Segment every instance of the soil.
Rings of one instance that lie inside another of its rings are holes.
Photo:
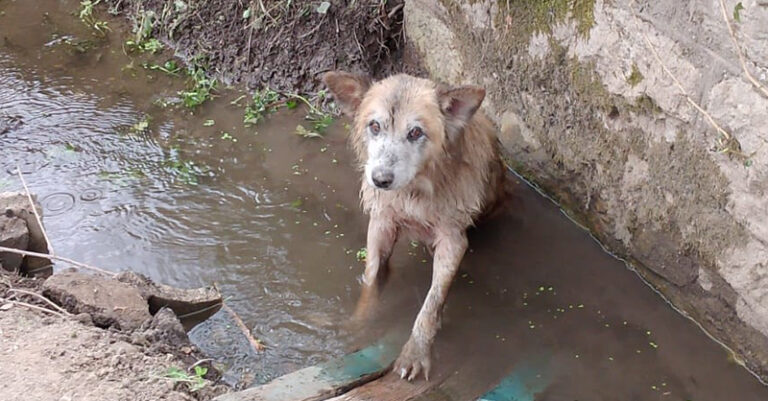
[[[158,313],[149,325],[130,332],[102,329],[92,326],[90,316],[83,314],[68,318],[42,312],[25,306],[15,305],[0,312],[0,370],[3,375],[0,388],[4,400],[12,401],[75,400],[206,400],[229,390],[226,386],[214,384],[218,378],[216,371],[206,361],[200,365],[207,367],[206,386],[200,390],[192,392],[188,384],[163,377],[170,367],[186,369],[202,358],[197,349],[192,346],[172,313]],[[10,289],[19,289],[41,294],[42,280],[28,279],[4,273],[0,278],[0,298],[11,299],[49,309],[48,305],[38,297],[15,292]]]
[[[313,92],[321,88],[320,77],[326,70],[341,69],[368,74],[378,77],[397,72],[420,73],[422,69],[409,57],[405,44],[403,26],[403,0],[387,1],[364,0],[350,3],[338,0],[326,2],[330,5],[324,13],[318,11],[324,2],[301,0],[263,1],[253,2],[223,0],[178,2],[178,6],[170,6],[171,2],[155,0],[111,0],[111,11],[121,13],[133,20],[136,27],[148,16],[154,14],[153,35],[171,45],[185,59],[204,60],[210,72],[230,85],[246,84],[249,89],[259,89],[265,86],[278,90],[305,93]]]

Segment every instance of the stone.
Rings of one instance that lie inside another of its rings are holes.
[[[0,218],[0,246],[22,250],[27,250],[29,242],[29,232],[25,221],[12,215],[3,214]],[[24,256],[8,252],[0,252],[0,262],[4,268],[10,271],[20,271]]]
[[[21,192],[6,192],[0,194],[0,231],[0,245],[41,253],[49,253],[48,245],[43,234],[43,230],[38,223],[32,207],[26,194]],[[49,276],[52,272],[52,264],[50,260],[45,258],[15,256],[10,259],[21,258],[20,264],[4,263],[6,269],[19,269],[22,274],[36,276]],[[2,228],[4,223],[14,225],[18,229],[23,221],[28,238],[27,244],[23,246],[3,245],[6,229]],[[43,220],[42,208],[36,199],[35,195],[32,195],[35,208]],[[8,254],[0,253],[0,260],[7,260]]]
[[[69,270],[49,277],[43,284],[43,294],[72,313],[77,314],[86,313],[90,315],[95,325],[101,327],[113,327],[121,330],[128,331],[138,328],[145,322],[152,318],[146,301],[139,290],[133,286],[104,276],[87,274]]]
[[[222,297],[219,291],[214,287],[187,289],[177,288],[153,282],[147,277],[138,273],[127,271],[119,273],[115,278],[119,281],[130,284],[138,288],[144,298],[148,300],[150,312],[154,314],[163,308],[170,308],[181,321],[187,331],[199,323],[205,320],[217,312],[222,306]]]

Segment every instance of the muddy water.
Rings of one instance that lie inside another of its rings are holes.
[[[146,69],[120,49],[126,27],[111,19],[112,31],[105,40],[97,38],[72,15],[78,4],[73,1],[4,1],[0,2],[0,115],[10,129],[0,135],[0,191],[21,189],[13,173],[18,165],[45,208],[45,222],[57,253],[112,270],[132,269],[167,284],[186,287],[217,284],[242,319],[269,348],[254,354],[228,314],[220,313],[191,332],[192,341],[222,363],[228,382],[263,382],[281,374],[340,355],[388,330],[407,331],[429,285],[428,259],[421,247],[402,242],[393,260],[394,269],[379,322],[366,333],[348,333],[341,325],[354,306],[362,266],[354,253],[364,245],[366,219],[360,214],[356,197],[358,179],[352,168],[342,123],[335,123],[323,139],[306,139],[293,134],[305,115],[301,110],[280,111],[255,128],[242,127],[243,105],[230,103],[241,95],[235,92],[219,91],[219,98],[192,113],[176,107],[160,107],[161,100],[175,97],[184,80]],[[461,380],[449,398],[467,399],[493,385],[526,354],[549,357],[551,383],[541,400],[767,400],[768,391],[691,322],[676,313],[619,261],[610,256],[545,200],[520,184],[521,205],[505,217],[471,231],[471,247],[450,296],[436,350],[436,380]],[[152,59],[161,63],[171,56],[168,51]]]

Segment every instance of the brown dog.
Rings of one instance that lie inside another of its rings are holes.
[[[417,317],[410,337],[394,365],[394,372],[411,381],[422,372],[429,379],[431,349],[439,324],[439,316],[451,283],[467,248],[466,230],[484,213],[497,204],[503,194],[504,168],[499,156],[498,141],[493,125],[478,109],[485,96],[484,89],[472,86],[444,87],[431,81],[402,74],[392,76],[374,83],[366,77],[343,72],[328,72],[323,79],[346,114],[354,119],[351,141],[363,173],[361,197],[364,210],[370,217],[367,239],[367,257],[361,299],[355,314],[358,319],[367,316],[376,300],[388,268],[388,260],[397,238],[404,235],[427,244],[433,253],[433,278],[427,297]]]

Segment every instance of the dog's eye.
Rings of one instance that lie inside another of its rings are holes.
[[[380,126],[378,122],[374,120],[372,120],[368,125],[370,131],[373,135],[377,135],[380,131]]]
[[[409,131],[407,135],[407,139],[412,142],[413,142],[424,136],[424,134],[423,130],[419,127],[414,127]]]

